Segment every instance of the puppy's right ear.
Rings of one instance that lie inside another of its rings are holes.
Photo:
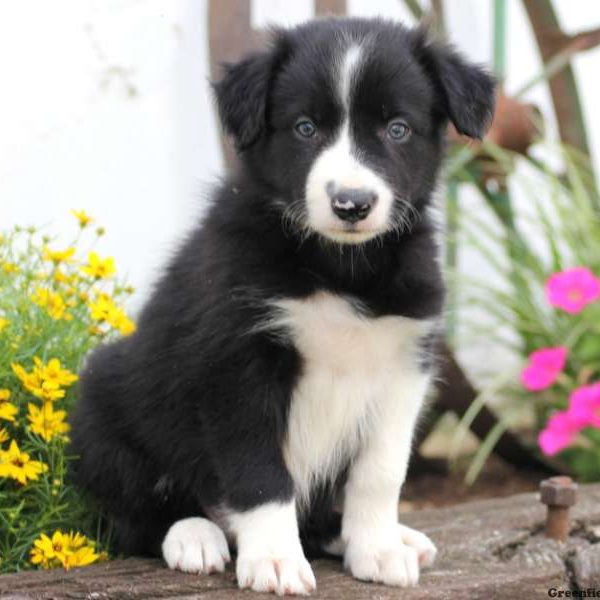
[[[260,137],[266,126],[266,116],[268,96],[273,77],[284,56],[285,46],[282,33],[277,31],[270,49],[250,54],[238,62],[224,65],[225,74],[221,80],[213,84],[220,117],[225,131],[233,136],[237,150],[243,150],[251,145]]]

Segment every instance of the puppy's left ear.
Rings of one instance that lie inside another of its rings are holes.
[[[442,103],[442,108],[459,133],[478,139],[482,138],[490,126],[494,112],[496,80],[482,68],[466,60],[450,46],[430,41],[426,32],[421,30],[416,33],[415,51],[421,63],[432,80]]]
[[[271,45],[268,49],[250,54],[238,62],[224,65],[224,77],[213,85],[220,117],[225,131],[233,136],[237,150],[243,150],[257,141],[266,126],[266,117],[269,88],[278,67],[282,62],[285,49],[283,32],[275,31]]]

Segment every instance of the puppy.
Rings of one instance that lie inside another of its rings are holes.
[[[115,548],[126,553],[160,554],[171,568],[200,573],[222,571],[230,559],[229,546],[237,550],[237,578],[240,588],[304,595],[315,589],[315,579],[305,556],[325,553],[342,555],[346,569],[358,579],[399,586],[416,585],[420,567],[431,564],[437,550],[426,536],[398,523],[397,505],[408,462],[412,435],[433,371],[428,349],[443,308],[443,286],[433,223],[428,211],[450,121],[461,134],[480,139],[493,115],[494,84],[490,76],[446,47],[429,42],[423,32],[382,20],[328,19],[274,33],[270,47],[227,67],[224,77],[214,86],[220,117],[238,150],[239,166],[214,195],[209,213],[180,249],[141,313],[136,334],[94,351],[82,372],[80,398],[72,422],[73,452],[79,456],[75,478],[114,519]]]

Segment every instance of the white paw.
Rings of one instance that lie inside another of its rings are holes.
[[[381,532],[362,532],[360,536],[354,539],[350,539],[347,544],[344,559],[345,566],[357,579],[382,583],[387,585],[404,587],[413,586],[418,583],[420,566],[427,566],[432,563],[436,553],[435,547],[426,535],[401,525],[396,526]]]
[[[316,582],[310,565],[304,556],[298,533],[295,502],[293,500],[288,502],[271,502],[244,512],[234,513],[229,516],[229,526],[236,536],[238,552],[236,573],[239,587],[251,589],[258,592],[274,592],[281,596],[288,594],[308,595],[316,588]]]
[[[415,549],[418,555],[419,565],[423,568],[431,566],[434,562],[437,554],[437,549],[428,536],[416,530],[400,524],[398,526],[401,540],[407,545]]]
[[[226,563],[230,562],[230,555],[226,539],[221,529],[214,523],[204,518],[194,517],[178,521],[171,526],[164,539],[162,546],[163,557],[169,568],[189,572],[207,574],[224,571]]]
[[[287,595],[307,595],[316,589],[316,581],[310,565],[303,555],[288,557],[268,557],[250,558],[242,555],[237,558],[237,576],[239,588],[249,588],[258,592],[273,592],[280,596]]]

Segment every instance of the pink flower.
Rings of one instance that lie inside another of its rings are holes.
[[[550,304],[572,314],[577,314],[583,310],[588,304],[594,302],[600,298],[600,279],[597,278],[590,269],[583,267],[578,267],[555,273],[549,278],[546,284],[546,295]]]
[[[570,396],[569,410],[572,420],[582,428],[589,426],[600,428],[600,382],[588,385],[583,386],[573,391]]]
[[[521,374],[521,381],[524,387],[530,391],[539,391],[548,388],[555,382],[565,366],[568,351],[566,347],[561,347],[546,348],[535,351],[530,355],[528,364],[523,370]]]
[[[549,456],[553,456],[571,444],[582,428],[573,418],[569,411],[558,411],[551,416],[548,421],[544,430],[541,431],[538,438],[538,443],[543,453]]]

